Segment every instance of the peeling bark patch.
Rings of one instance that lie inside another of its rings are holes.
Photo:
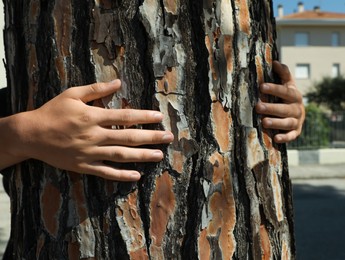
[[[216,80],[218,79],[218,76],[217,71],[215,67],[213,53],[213,49],[211,41],[209,35],[205,36],[205,44],[207,49],[209,53],[209,64],[212,77],[211,79]],[[216,100],[216,97],[215,97],[211,99],[214,100]]]
[[[213,103],[212,104],[212,118],[213,122],[212,125],[214,130],[214,134],[219,146],[221,153],[225,153],[229,151],[231,146],[230,137],[230,130],[232,126],[232,119],[230,115],[227,111],[225,111],[221,103],[219,102],[215,102]]]
[[[256,56],[255,59],[256,67],[257,79],[258,84],[263,84],[264,82],[264,73],[262,64],[262,60],[261,60],[260,56]]]
[[[199,235],[198,245],[203,255],[210,258],[212,254],[207,256],[208,250],[204,251],[201,249],[210,247],[212,252],[219,247],[223,259],[231,259],[235,251],[236,241],[233,232],[236,221],[236,212],[230,170],[229,168],[230,162],[228,157],[223,157],[220,153],[215,153],[209,158],[209,162],[213,165],[213,177],[212,181],[214,192],[209,196],[208,209],[212,217],[209,222],[206,229],[203,230]],[[205,235],[208,242],[215,241],[213,238],[217,238],[217,246],[213,245],[212,243],[208,245],[205,239]]]
[[[158,254],[156,259],[164,259],[159,257],[163,257],[163,246],[162,246],[166,233],[169,220],[172,216],[175,210],[176,206],[176,200],[174,192],[174,182],[169,173],[166,171],[160,176],[156,179],[156,188],[152,196],[150,207],[150,217],[151,215],[150,224],[150,234],[152,241],[150,249],[156,251]]]
[[[136,251],[132,252],[129,253],[130,259],[137,260],[137,259],[144,260],[149,259],[149,258],[146,248],[142,248]]]
[[[284,260],[289,260],[291,259],[291,255],[290,248],[286,241],[284,239],[282,242],[282,246],[281,259]]]
[[[269,260],[273,259],[272,254],[271,245],[269,235],[264,225],[261,225],[260,228],[260,235],[262,254],[262,260]]]
[[[211,256],[211,249],[210,244],[207,238],[208,232],[207,234],[207,229],[203,229],[200,233],[199,238],[199,243],[198,241],[199,248],[199,252],[198,250],[199,255],[199,259],[202,260],[209,260]]]
[[[250,17],[248,4],[247,0],[236,0],[236,5],[238,9],[239,17],[238,19],[239,21],[240,30],[248,35],[252,34],[251,33],[250,21],[251,21]]]
[[[81,221],[85,220],[88,216],[88,214],[86,204],[86,198],[85,198],[83,182],[82,177],[75,173],[70,173],[70,177],[72,184],[70,191],[70,196],[73,202],[77,209],[77,214],[78,222]]]
[[[262,134],[266,150],[268,151],[268,156],[270,164],[275,168],[278,169],[280,168],[281,159],[281,155],[280,151],[273,147],[273,141],[270,133],[266,131],[265,130]]]
[[[134,192],[129,194],[126,198],[122,198],[118,200],[116,209],[117,221],[119,224],[121,234],[124,241],[126,243],[129,254],[137,257],[140,256],[140,258],[132,258],[135,259],[148,259],[148,256],[146,248],[146,244],[145,235],[141,218],[139,214],[139,209],[137,205],[138,201],[138,192],[137,190]]]
[[[266,43],[265,46],[265,57],[266,63],[270,65],[271,68],[273,60],[272,57],[272,46],[270,44]]]
[[[168,12],[174,15],[177,15],[178,13],[179,0],[164,0],[164,5],[166,12]]]
[[[42,213],[42,221],[44,225],[44,227],[49,233],[49,234],[55,238],[57,237],[59,226],[58,219],[59,221],[59,213],[62,203],[62,198],[60,193],[58,189],[50,183],[46,183],[44,186],[41,196],[41,202],[40,200]]]
[[[233,71],[233,37],[229,36],[224,36],[224,54],[226,59],[227,65],[227,69],[228,73],[232,73]],[[230,74],[229,76],[231,76]]]
[[[56,1],[53,13],[54,25],[55,38],[58,52],[58,56],[55,58],[55,62],[56,68],[58,72],[61,83],[64,86],[68,86],[68,80],[66,58],[71,56],[70,49],[71,45],[72,27],[72,10],[71,1],[67,0],[62,0],[60,1]]]
[[[247,146],[246,146],[248,150],[247,153],[247,164],[250,169],[251,169],[256,165],[261,162],[265,160],[265,155],[259,140],[258,137],[257,130],[254,128],[248,128],[246,134]]]
[[[56,36],[57,46],[60,54],[64,57],[69,56],[70,54],[71,35],[72,27],[72,12],[71,1],[67,0],[61,0],[55,2],[54,12],[53,13],[54,21]]]
[[[279,182],[277,173],[274,170],[271,174],[271,176],[272,180],[271,180],[273,191],[275,206],[276,210],[276,214],[277,220],[281,222],[282,221],[284,220],[283,206],[282,197],[281,193],[282,193],[280,182]]]
[[[178,91],[179,80],[178,77],[178,72],[176,68],[177,67],[171,67],[166,70],[165,73],[164,77],[161,79],[157,80],[157,90],[158,92],[162,92],[166,94],[173,93],[177,93]]]

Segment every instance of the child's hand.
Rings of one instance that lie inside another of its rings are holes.
[[[161,123],[163,114],[157,111],[126,109],[106,109],[87,105],[86,103],[111,94],[120,89],[120,80],[108,83],[99,83],[87,86],[70,88],[45,104],[41,108],[28,112],[21,113],[1,120],[0,125],[4,133],[3,137],[0,141],[3,147],[0,164],[2,168],[29,158],[38,159],[58,168],[81,173],[90,174],[113,180],[124,181],[135,181],[140,179],[140,173],[134,170],[125,170],[117,169],[104,163],[104,161],[109,161],[122,163],[133,162],[157,162],[163,159],[163,151],[156,149],[140,148],[141,145],[149,145],[173,142],[172,132],[137,129],[111,129],[111,125],[126,126],[141,124]],[[3,148],[8,146],[8,150]]]
[[[295,84],[295,82],[287,66],[282,64],[277,61],[273,61],[273,70],[277,73],[281,80],[282,84],[265,83],[260,86],[260,90],[262,93],[278,97],[282,100],[282,103],[268,103],[259,101],[256,107],[257,114],[258,113],[266,116],[262,120],[263,127],[269,129],[277,129],[282,131],[274,136],[274,141],[278,143],[286,143],[295,140],[301,133],[303,124],[305,117],[305,111],[302,96]]]

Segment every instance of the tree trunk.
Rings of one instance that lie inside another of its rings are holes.
[[[173,132],[176,138],[171,145],[163,148],[166,154],[164,161],[158,164],[126,164],[120,166],[139,169],[144,175],[138,183],[120,183],[63,171],[36,161],[28,161],[14,168],[9,180],[12,216],[11,235],[6,255],[10,259],[212,259],[295,259],[295,251],[293,229],[291,189],[285,147],[272,143],[272,133],[262,129],[259,117],[253,109],[259,95],[257,86],[264,81],[272,81],[271,61],[276,58],[275,31],[271,0],[188,0],[50,0],[4,0],[6,16],[5,36],[8,83],[11,89],[13,113],[37,108],[70,86],[81,85],[120,78],[123,83],[122,91],[112,97],[102,99],[104,105],[117,109],[123,107],[161,110],[166,116],[163,124],[150,126],[154,129],[164,128]]]

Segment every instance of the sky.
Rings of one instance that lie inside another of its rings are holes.
[[[345,0],[273,0],[274,10],[275,15],[276,17],[278,13],[277,8],[279,4],[283,5],[284,13],[284,15],[290,14],[297,11],[297,7],[299,2],[303,2],[304,4],[305,10],[313,10],[315,6],[319,6],[321,9],[321,11],[328,11],[332,12],[345,13]]]

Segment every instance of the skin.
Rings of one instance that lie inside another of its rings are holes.
[[[256,106],[256,111],[264,116],[262,120],[262,124],[264,128],[282,130],[274,136],[274,141],[277,143],[285,143],[293,141],[301,134],[303,123],[305,119],[305,112],[302,95],[297,88],[294,79],[287,66],[276,61],[273,61],[273,70],[280,77],[282,84],[265,83],[260,86],[260,91],[261,93],[278,97],[283,101],[280,103],[266,103],[259,100]]]
[[[0,120],[0,128],[3,135],[0,141],[0,146],[9,148],[0,150],[0,168],[4,168],[30,158],[41,160],[55,167],[79,173],[90,174],[113,180],[124,181],[135,181],[141,178],[139,172],[130,170],[120,170],[104,164],[104,160],[122,163],[127,162],[157,162],[163,160],[163,154],[161,150],[137,148],[139,146],[149,144],[169,143],[173,141],[173,134],[168,131],[159,131],[136,129],[128,129],[116,130],[110,129],[111,125],[129,126],[139,124],[161,123],[163,117],[162,113],[155,111],[138,110],[130,109],[112,110],[86,105],[86,103],[109,95],[119,90],[121,85],[120,80],[107,83],[100,83],[87,86],[70,88],[37,110],[17,114]]]
[[[108,83],[98,83],[86,86],[70,88],[50,101],[40,108],[32,111],[20,113],[0,119],[1,136],[0,141],[0,170],[7,167],[31,158],[43,161],[55,167],[79,173],[89,174],[116,181],[136,181],[140,179],[140,173],[133,170],[123,170],[112,167],[103,163],[105,160],[119,163],[134,162],[160,162],[164,156],[161,150],[140,148],[141,145],[170,144],[174,138],[172,132],[137,129],[111,129],[111,125],[126,126],[145,124],[160,123],[163,119],[163,114],[157,111],[126,109],[112,110],[87,105],[86,103],[109,95],[119,90],[121,85],[119,79]],[[305,114],[301,94],[297,89],[294,81],[287,67],[275,61],[272,67],[282,80],[282,85],[266,83],[259,87],[262,93],[279,97],[283,102],[279,104],[272,104],[259,101],[256,107],[256,111],[264,116],[262,123],[265,128],[278,129],[284,131],[274,136],[275,142],[282,143],[294,140],[301,132]]]

